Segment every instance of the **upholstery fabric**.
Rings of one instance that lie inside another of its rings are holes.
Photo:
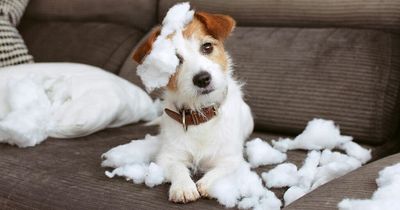
[[[245,84],[245,96],[250,105],[255,116],[256,128],[260,130],[284,133],[296,135],[303,130],[309,120],[316,118],[323,118],[333,120],[340,125],[343,133],[354,136],[357,141],[376,144],[381,143],[392,138],[398,126],[398,107],[400,72],[399,36],[372,30],[340,29],[331,28],[323,29],[238,27],[226,43],[228,51],[232,55],[235,66],[235,73]]]
[[[375,180],[378,176],[379,171],[385,167],[400,162],[400,153],[399,153],[369,164],[358,169],[344,176],[330,182],[324,185],[294,202],[283,210],[317,210],[321,209],[328,210],[337,210],[337,205],[343,198],[366,199],[371,197],[373,193],[377,188]]]
[[[143,34],[140,30],[128,26],[111,23],[92,22],[52,21],[40,21],[23,19],[19,28],[21,33],[24,38],[29,49],[37,62],[72,62],[83,63],[97,66],[115,73],[117,73],[133,47],[140,39]]]
[[[0,0],[0,67],[33,62],[33,57],[29,53],[24,41],[16,28],[17,25],[22,16],[26,6],[28,4],[28,0]]]
[[[150,189],[142,185],[135,185],[123,179],[109,179],[104,174],[106,169],[100,167],[101,159],[101,154],[116,146],[129,142],[133,139],[142,139],[146,133],[155,134],[159,131],[157,127],[148,127],[138,124],[132,124],[124,127],[109,129],[84,137],[66,140],[60,139],[48,139],[36,148],[21,149],[0,143],[0,166],[3,170],[0,170],[0,209],[23,209],[27,207],[39,209],[95,209],[100,207],[104,209],[159,209],[161,205],[163,209],[225,209],[214,200],[203,199],[197,202],[181,205],[168,202],[168,185],[166,184]],[[288,161],[300,166],[306,155],[306,151],[288,151]],[[283,135],[255,132],[251,137],[260,137],[268,141],[282,137],[288,137]],[[284,189],[272,189],[278,197],[282,198]],[[260,173],[275,166],[261,167],[256,171]],[[377,148],[371,148],[374,152]],[[195,179],[201,178],[197,175]]]
[[[150,29],[156,23],[157,0],[100,0],[56,0],[58,1],[50,0],[31,0],[28,6],[25,18],[46,21],[53,21],[98,22],[106,22],[119,24],[137,28],[143,31]]]
[[[269,26],[292,27],[334,27],[380,29],[388,30],[398,32],[400,31],[400,1],[396,0],[383,0],[379,1],[373,0],[354,0],[350,1],[346,0],[325,1],[317,0],[245,0],[221,0],[217,1],[211,0],[191,0],[191,5],[197,10],[202,10],[210,12],[226,14],[230,15],[235,18],[240,26]],[[170,6],[181,0],[160,0],[158,16],[160,21]]]

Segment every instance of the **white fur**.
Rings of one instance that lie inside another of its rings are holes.
[[[169,10],[164,20],[160,35],[153,44],[151,52],[145,58],[142,64],[138,66],[138,72],[148,91],[167,85],[169,79],[172,74],[179,70],[176,90],[166,89],[164,98],[166,107],[177,112],[183,107],[198,110],[204,107],[211,106],[218,106],[217,115],[212,119],[199,125],[189,126],[186,131],[182,125],[164,113],[160,120],[160,133],[158,137],[161,143],[155,162],[163,169],[166,181],[171,183],[169,194],[170,200],[177,202],[188,202],[199,198],[200,194],[204,196],[211,195],[211,187],[218,180],[225,176],[234,172],[246,163],[243,157],[243,143],[253,130],[253,120],[249,106],[243,101],[241,86],[232,76],[231,62],[228,55],[228,62],[227,67],[214,61],[200,52],[200,47],[206,42],[217,41],[210,36],[204,37],[204,41],[194,37],[184,38],[182,34],[183,27],[192,20],[194,12],[190,10],[188,2],[176,5]],[[201,94],[205,91],[193,84],[193,77],[201,71],[207,71],[212,77],[211,82],[206,91],[212,91],[207,94]],[[195,184],[191,177],[192,171],[204,173],[203,177]],[[110,166],[127,163],[116,158],[103,164]],[[178,53],[183,59],[183,63],[178,65]],[[113,157],[112,150],[108,156]],[[130,145],[124,145],[128,149]],[[119,147],[120,151],[125,149]],[[253,174],[261,181],[258,176]]]
[[[185,130],[182,125],[165,114],[161,118],[161,129],[160,136],[162,143],[159,154],[156,159],[156,163],[164,168],[166,181],[171,182],[170,199],[176,201],[187,201],[194,200],[199,196],[198,192],[205,195],[209,194],[212,184],[218,179],[233,172],[244,162],[243,155],[243,145],[245,140],[251,133],[253,129],[253,121],[249,106],[243,101],[241,87],[231,76],[232,72],[230,60],[228,58],[228,67],[224,70],[222,65],[213,61],[199,51],[203,40],[199,40],[193,37],[185,38],[181,37],[181,33],[177,33],[174,37],[179,40],[176,46],[176,52],[181,55],[184,61],[178,68],[177,89],[173,91],[166,89],[165,98],[166,107],[177,112],[182,107],[199,110],[203,107],[214,105],[218,106],[218,114],[212,119],[200,125],[190,126]],[[207,71],[212,77],[209,87],[213,91],[204,95],[200,93],[201,89],[193,85],[193,77],[201,71]],[[191,169],[205,173],[202,179],[197,182],[197,188],[191,177]],[[204,39],[212,40],[211,36]]]
[[[203,178],[199,180],[197,184],[207,193],[215,180],[228,174],[233,172],[240,164],[244,162],[243,155],[243,144],[245,140],[250,134],[253,128],[253,122],[250,110],[247,104],[243,101],[240,86],[227,74],[226,79],[227,87],[222,86],[220,90],[216,90],[208,96],[204,96],[203,101],[200,96],[196,99],[197,103],[190,104],[196,107],[204,106],[211,102],[217,102],[221,101],[217,116],[205,123],[195,126],[190,126],[186,132],[180,124],[165,114],[161,118],[161,130],[160,137],[163,141],[156,162],[165,169],[166,179],[171,182],[170,198],[174,200],[174,196],[182,194],[185,195],[197,190],[190,176],[189,168],[205,172]],[[189,104],[186,97],[169,97],[172,93],[167,93],[166,101],[170,109],[176,110],[175,104]],[[221,95],[227,90],[225,97]]]
[[[150,97],[138,87],[122,79],[99,68],[82,64],[64,63],[38,63],[34,64],[25,64],[0,69],[0,141],[22,147],[33,146],[44,140],[49,136],[59,138],[72,138],[87,135],[107,127],[115,127],[143,120],[151,120],[158,116],[157,103],[153,103]]]

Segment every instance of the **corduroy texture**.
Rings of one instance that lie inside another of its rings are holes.
[[[343,198],[365,199],[369,199],[377,188],[375,179],[379,177],[379,171],[386,167],[400,162],[400,153],[390,156],[362,167],[344,176],[330,182],[311,192],[293,203],[283,210],[316,210],[320,209],[329,210],[337,210],[337,205]]]
[[[90,0],[32,0],[27,7],[25,18],[46,21],[57,21],[106,22],[119,24],[137,28],[143,31],[150,29],[156,22],[157,0]]]
[[[123,63],[133,47],[140,39],[143,33],[136,29],[128,26],[111,23],[89,22],[83,22],[35,21],[27,19],[23,19],[19,28],[21,33],[24,38],[26,43],[32,54],[37,62],[75,62],[88,64],[100,67],[114,73],[118,73]]]
[[[142,139],[146,133],[155,134],[159,131],[156,127],[148,127],[136,124],[118,128],[109,129],[84,137],[66,140],[49,139],[36,148],[22,149],[8,145],[0,144],[0,189],[0,209],[23,209],[27,208],[36,209],[166,209],[225,209],[214,200],[204,199],[185,205],[168,202],[168,193],[169,183],[151,189],[141,185],[136,185],[123,179],[109,179],[104,174],[106,169],[100,167],[101,159],[101,154],[116,146],[129,142],[133,139]],[[298,150],[288,152],[288,161],[301,166],[307,152]],[[252,137],[260,137],[268,141],[283,136],[274,134],[254,133]],[[261,173],[275,166],[258,167],[257,172]],[[278,197],[282,198],[284,189],[273,189]],[[194,179],[201,178],[196,175]]]
[[[400,1],[396,0],[332,0],[261,0],[217,0],[191,0],[191,4],[195,9],[210,12],[226,14],[234,17],[240,26],[270,26],[293,27],[342,27],[378,29],[382,29],[399,32],[400,30]],[[160,0],[158,16],[160,22],[168,9],[174,4],[186,0]]]
[[[231,38],[227,41],[226,45],[236,64],[235,70],[240,79],[246,82],[245,89],[245,95],[255,115],[256,129],[261,130],[285,133],[295,135],[302,131],[309,120],[319,117],[333,120],[340,125],[343,133],[354,136],[357,141],[368,143],[381,143],[391,138],[397,128],[397,124],[400,72],[398,48],[400,48],[398,36],[382,32],[369,30],[339,29],[307,29],[285,28],[262,28],[238,27]]]

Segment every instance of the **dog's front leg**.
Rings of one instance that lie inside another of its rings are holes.
[[[185,164],[179,161],[173,161],[171,160],[167,161],[163,160],[158,162],[159,165],[164,168],[165,173],[166,177],[171,183],[169,194],[169,200],[173,202],[181,203],[185,203],[197,200],[200,196],[198,191],[196,185],[191,178],[189,169],[185,165]]]
[[[199,180],[196,183],[198,191],[202,197],[209,197],[209,193],[212,186],[216,180],[229,174],[234,172],[240,165],[240,164],[244,162],[242,158],[237,158],[231,157],[233,158],[228,158],[218,161],[218,163],[210,170],[204,174],[204,176]]]

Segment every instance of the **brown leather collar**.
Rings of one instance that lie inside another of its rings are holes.
[[[189,125],[198,125],[206,122],[210,120],[215,116],[217,115],[217,109],[213,106],[208,107],[202,108],[201,112],[191,110],[183,109],[178,113],[167,108],[165,110],[166,114],[173,119],[183,125],[183,127],[186,131]]]

